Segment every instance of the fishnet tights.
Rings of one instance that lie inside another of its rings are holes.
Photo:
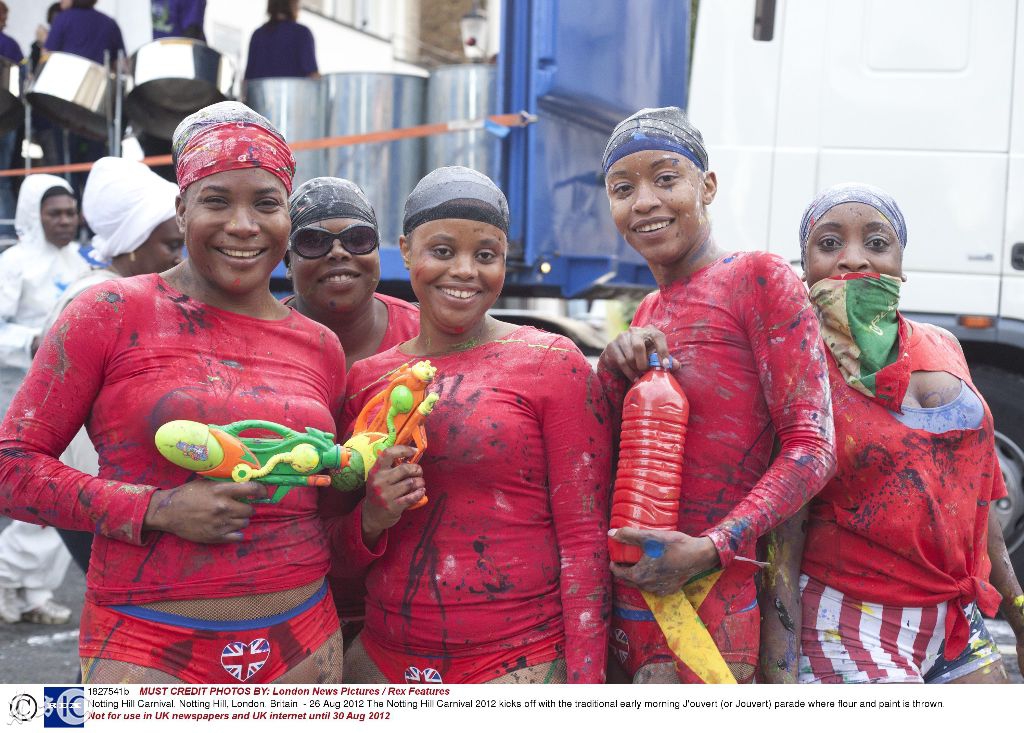
[[[248,620],[269,617],[284,613],[300,605],[314,595],[324,583],[323,579],[319,579],[300,587],[271,593],[215,599],[180,600],[156,602],[144,605],[145,608],[195,619],[220,621],[239,620]]]

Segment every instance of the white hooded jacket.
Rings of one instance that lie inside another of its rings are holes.
[[[18,243],[0,254],[0,415],[5,413],[32,360],[31,345],[35,336],[39,335],[49,313],[66,287],[90,269],[90,265],[81,254],[79,244],[73,241],[64,247],[56,247],[45,239],[41,219],[42,196],[49,188],[60,186],[71,192],[71,188],[63,179],[50,175],[30,175],[23,181],[17,204],[15,221]]]

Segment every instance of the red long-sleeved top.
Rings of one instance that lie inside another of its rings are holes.
[[[308,426],[334,433],[344,392],[346,364],[336,335],[294,311],[278,322],[256,319],[212,308],[175,291],[158,274],[109,281],[84,292],[67,307],[47,337],[0,430],[0,506],[5,514],[25,521],[96,532],[86,594],[96,604],[140,604],[161,600],[228,597],[271,592],[301,586],[326,575],[329,555],[317,510],[316,489],[295,488],[279,504],[258,506],[241,543],[195,544],[168,533],[143,531],[142,524],[153,491],[185,484],[193,475],[163,458],[154,445],[154,433],[165,422],[180,418],[221,425],[244,419],[264,419],[302,431]],[[99,454],[99,477],[91,477],[59,462],[58,457],[84,422]]]
[[[631,325],[653,326],[665,333],[671,355],[683,366],[677,375],[691,406],[684,458],[678,528],[687,534],[708,536],[714,543],[724,567],[738,554],[753,558],[755,539],[792,515],[823,487],[835,468],[834,436],[827,369],[817,321],[802,284],[784,260],[760,251],[729,254],[687,277],[666,286],[644,298]],[[600,372],[613,404],[621,405],[627,384],[604,371]],[[773,461],[769,461],[777,434],[782,449]]]
[[[839,442],[837,474],[811,503],[802,569],[808,575],[859,600],[899,606],[932,606],[954,598],[960,606],[976,600],[983,611],[994,615],[1001,598],[988,582],[991,566],[987,546],[990,504],[1008,495],[995,448],[993,418],[986,404],[982,424],[978,429],[953,429],[937,434],[904,425],[879,404],[847,386],[833,359],[829,359]],[[955,338],[940,328],[912,321],[913,335],[900,347],[910,354],[910,371],[942,371],[955,375],[974,390],[967,363]],[[947,653],[960,653],[970,636],[965,615],[951,611],[947,615]]]
[[[590,366],[570,340],[521,326],[506,338],[461,352],[429,358],[439,371],[432,387],[441,396],[426,423],[429,446],[421,461],[430,502],[423,508],[407,511],[371,552],[361,542],[361,508],[331,522],[335,564],[350,568],[369,562],[365,631],[382,644],[432,656],[483,654],[551,639],[557,645],[564,640],[569,682],[595,683],[604,680],[610,587],[606,542],[610,436],[605,404]],[[354,364],[349,376],[349,401],[344,412],[350,423],[368,399],[384,386],[383,376],[400,365],[419,361],[396,348]]]

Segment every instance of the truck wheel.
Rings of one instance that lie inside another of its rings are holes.
[[[994,418],[996,447],[1002,472],[1007,488],[1008,496],[994,504],[993,509],[1003,528],[1004,537],[1018,577],[1024,579],[1024,376],[984,364],[971,370],[976,385],[989,405]]]

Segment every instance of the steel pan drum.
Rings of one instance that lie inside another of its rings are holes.
[[[328,135],[345,135],[366,133],[423,124],[426,79],[418,76],[386,73],[350,72],[327,74]],[[382,247],[397,247],[405,199],[423,174],[424,145],[422,137],[395,141],[330,148],[326,150],[329,175],[350,179],[362,188],[374,207],[379,225]]]
[[[426,123],[479,118],[496,113],[496,66],[480,64],[462,64],[441,67],[432,71],[428,84]],[[500,181],[501,139],[483,130],[472,130],[426,138],[426,171],[449,165],[461,165],[478,170],[496,181]]]
[[[235,77],[235,68],[231,60],[200,41],[187,38],[163,38],[142,46],[131,56],[129,66],[128,92],[125,102],[126,113],[136,127],[158,138],[170,140],[177,125],[184,117],[208,105],[225,100],[230,96]]]
[[[20,98],[20,74],[19,65],[11,62],[5,58],[0,57],[0,134],[5,133],[18,126],[24,117],[24,107]]]
[[[289,143],[320,138],[326,136],[327,122],[325,85],[320,80],[304,78],[262,78],[248,81],[245,86],[245,98],[246,104],[269,120],[284,136]],[[314,177],[329,175],[326,150],[319,149],[294,152],[296,163],[295,187]]]
[[[108,134],[108,123],[107,110],[113,83],[112,74],[102,66],[84,57],[62,52],[55,52],[50,54],[40,68],[33,83],[26,96],[30,104],[59,125],[85,137],[104,141]]]

